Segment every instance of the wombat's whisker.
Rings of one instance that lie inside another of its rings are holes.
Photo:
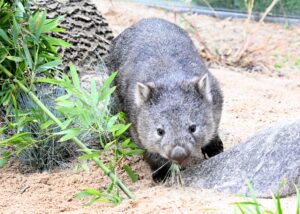
[[[171,162],[169,159],[168,161],[164,163],[164,164],[154,171],[153,170],[152,175],[159,171],[161,169],[169,163]]]

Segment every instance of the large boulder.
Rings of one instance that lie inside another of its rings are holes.
[[[65,72],[70,61],[77,66],[77,68],[80,73],[93,73],[102,70],[103,62],[102,57],[107,54],[113,35],[111,30],[106,20],[98,10],[95,5],[88,0],[36,0],[34,3],[33,8],[39,7],[40,9],[45,8],[47,11],[48,18],[54,18],[58,16],[65,16],[61,22],[60,26],[67,30],[64,32],[56,33],[54,36],[71,43],[74,46],[61,49],[59,51],[63,59],[62,67]]]
[[[287,182],[280,192],[282,197],[290,195],[295,193],[294,183],[298,187],[300,187],[300,119],[276,124],[259,132],[241,144],[230,150],[224,152],[210,159],[204,161],[199,164],[184,171],[183,174],[184,180],[187,186],[202,188],[208,188],[230,193],[238,194],[249,195],[249,191],[245,182],[246,178],[249,180],[258,197],[266,198],[270,197],[270,191],[276,193],[283,180],[287,178]]]

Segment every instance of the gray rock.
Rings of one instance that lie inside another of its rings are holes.
[[[300,188],[300,119],[277,124],[263,130],[256,134],[245,142],[228,151],[226,151],[210,159],[204,161],[199,164],[184,171],[183,176],[187,186],[202,188],[208,188],[230,193],[236,193],[249,195],[249,191],[244,180],[249,180],[258,197],[266,198],[270,197],[270,192],[276,193],[281,182],[287,178],[287,184],[282,188],[281,193],[282,197],[290,195],[295,193],[295,189],[294,184]]]
[[[68,63],[71,62],[76,65],[77,68],[80,73],[94,73],[101,70],[102,62],[102,57],[108,53],[110,43],[113,38],[112,32],[106,20],[98,10],[95,5],[88,0],[36,0],[34,3],[34,7],[45,8],[47,9],[47,14],[48,18],[54,18],[58,16],[65,16],[60,25],[60,26],[67,30],[64,32],[56,33],[55,36],[73,44],[72,47],[59,49],[59,52],[63,59],[62,68],[63,70],[68,71]]]

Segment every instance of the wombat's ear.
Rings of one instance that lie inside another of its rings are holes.
[[[135,103],[139,106],[143,105],[146,101],[150,99],[152,91],[154,90],[155,86],[155,84],[151,82],[145,84],[138,82],[136,86],[135,95]]]
[[[208,77],[208,74],[203,75],[199,80],[198,78],[197,84],[197,88],[199,93],[203,96],[210,102],[212,101],[212,98],[210,85]]]

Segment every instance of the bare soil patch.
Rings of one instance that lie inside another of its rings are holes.
[[[167,187],[153,183],[151,179],[151,173],[147,165],[141,160],[134,158],[132,162],[134,168],[139,175],[139,181],[132,185],[124,173],[121,177],[136,196],[135,200],[125,200],[121,205],[97,204],[87,207],[82,206],[83,201],[72,199],[75,194],[87,187],[93,187],[97,188],[104,187],[109,181],[103,173],[92,164],[89,172],[82,171],[79,173],[75,173],[72,166],[66,170],[59,170],[52,172],[21,174],[18,169],[18,163],[12,162],[0,171],[0,214],[15,213],[145,213],[233,213],[233,207],[230,203],[242,200],[238,196],[230,195],[209,190],[202,190],[178,187]],[[228,68],[212,64],[210,69],[220,82],[224,93],[225,101],[221,126],[221,136],[227,149],[241,142],[261,128],[281,119],[300,117],[300,72],[294,64],[293,60],[300,56],[300,47],[299,27],[287,29],[279,25],[271,24],[264,24],[262,29],[259,33],[258,40],[264,40],[270,36],[278,43],[285,43],[286,49],[280,49],[279,55],[291,55],[289,62],[285,62],[282,67],[277,70],[251,73],[239,68]],[[107,19],[116,35],[124,29],[144,17],[161,17],[177,23],[174,13],[167,12],[157,9],[140,6],[127,2],[113,1],[113,5],[107,0],[94,0],[100,10]],[[193,15],[187,17],[199,27],[209,46],[218,48],[237,47],[241,42],[241,35],[243,21],[237,20],[220,20],[205,16]],[[295,209],[295,196],[283,199],[284,213],[293,213]],[[260,54],[270,66],[274,49],[270,50],[265,50]],[[272,208],[272,200],[262,200],[263,204]]]

